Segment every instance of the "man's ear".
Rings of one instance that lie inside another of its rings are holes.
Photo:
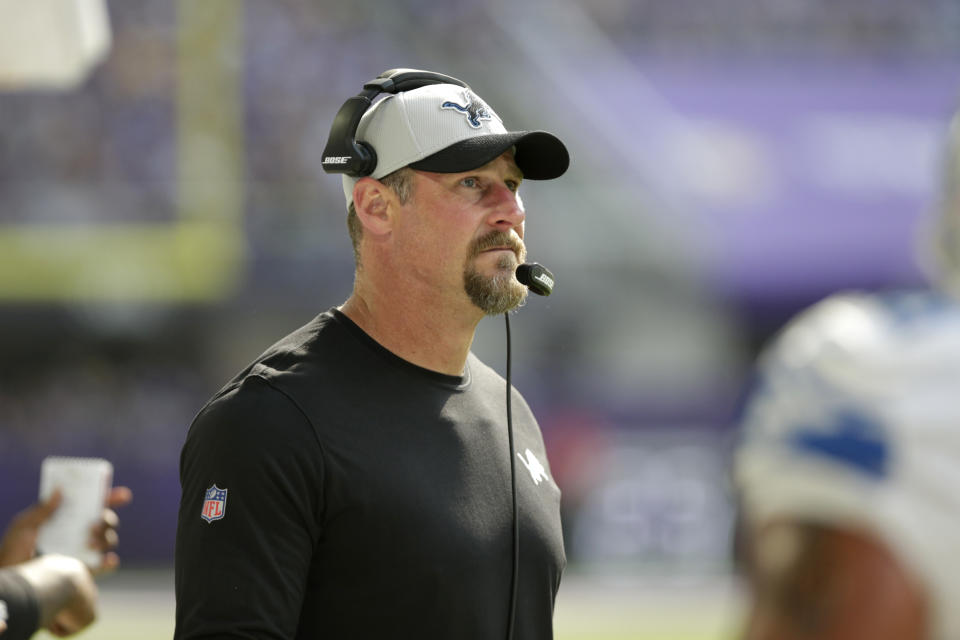
[[[363,177],[356,182],[353,192],[353,200],[357,216],[365,231],[375,235],[386,235],[392,230],[393,208],[397,203],[395,193],[388,187],[373,178]]]

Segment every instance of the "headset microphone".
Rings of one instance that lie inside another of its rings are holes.
[[[548,269],[537,263],[526,263],[518,266],[516,270],[516,277],[519,282],[525,285],[533,292],[542,296],[548,296],[552,293],[555,283],[555,279],[553,275]]]
[[[513,538],[512,571],[506,640],[513,640],[516,613],[519,572],[519,517],[514,452],[515,448],[512,418],[512,384],[511,379],[512,357],[511,337],[509,312],[504,313],[506,329],[506,401],[508,444],[510,467],[512,502],[512,532]],[[530,291],[542,296],[549,296],[552,292],[555,282],[554,276],[548,269],[537,263],[523,263],[516,268],[516,277],[518,281],[528,287]]]

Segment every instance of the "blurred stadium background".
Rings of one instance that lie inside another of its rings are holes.
[[[530,254],[554,269],[559,283],[554,297],[532,301],[515,320],[515,379],[542,422],[555,478],[563,489],[569,567],[557,606],[557,638],[697,640],[734,638],[742,599],[730,562],[732,503],[725,473],[737,404],[758,348],[798,309],[839,288],[905,287],[922,282],[916,228],[933,205],[941,134],[960,94],[960,6],[952,0],[683,0],[377,1],[239,0],[107,1],[111,48],[102,63],[70,89],[0,83],[0,515],[4,521],[36,498],[40,460],[48,454],[104,456],[114,461],[117,482],[133,487],[136,501],[122,513],[122,571],[103,580],[103,619],[82,638],[164,638],[172,634],[172,552],[178,499],[177,456],[193,414],[220,385],[273,340],[347,297],[353,278],[339,178],[321,174],[320,156],[335,110],[366,81],[388,67],[428,68],[465,78],[514,127],[544,127],[559,134],[571,149],[572,169],[559,183],[525,186]],[[487,362],[503,369],[503,324],[493,318],[482,323],[475,349]],[[28,51],[7,32],[0,55]],[[59,7],[100,4],[100,0],[70,0]],[[16,3],[0,0],[6,18]]]

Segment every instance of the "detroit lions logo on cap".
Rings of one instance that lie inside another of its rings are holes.
[[[463,113],[471,127],[476,129],[481,127],[481,121],[490,120],[494,117],[491,109],[477,96],[469,91],[463,91],[465,106],[452,101],[446,101],[441,104],[441,109],[449,109]]]

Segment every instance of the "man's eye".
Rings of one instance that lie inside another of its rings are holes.
[[[461,179],[461,185],[470,188],[476,188],[479,184],[477,178],[472,177],[468,178]]]
[[[506,184],[510,190],[514,192],[518,191],[520,184],[518,181],[508,180],[507,179]]]

